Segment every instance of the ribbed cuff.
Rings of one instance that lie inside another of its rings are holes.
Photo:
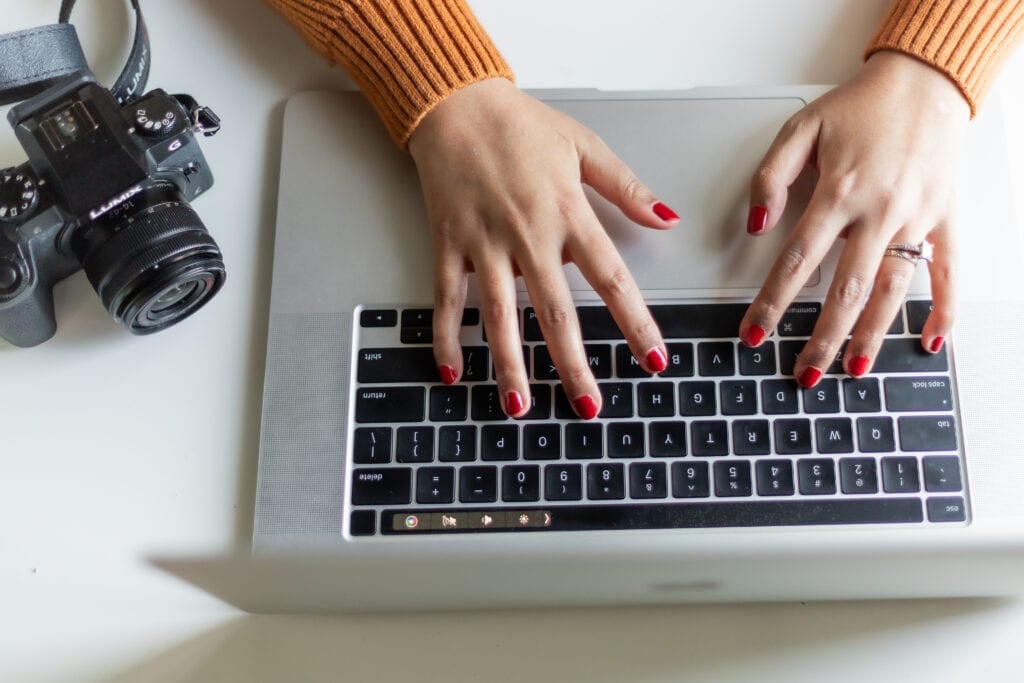
[[[450,94],[470,84],[494,77],[513,79],[512,72],[464,0],[267,0],[268,4],[285,17],[318,52],[346,69],[373,105],[394,140],[404,148],[421,119]]]
[[[881,50],[895,50],[913,56],[946,74],[961,90],[971,109],[972,117],[976,114],[999,68],[1024,30],[1024,0],[895,0],[865,52],[864,59]]]

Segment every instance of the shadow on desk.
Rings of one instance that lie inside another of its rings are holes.
[[[110,681],[128,683],[176,681],[208,682],[329,680],[363,682],[378,681],[581,681],[596,682],[801,680],[949,680],[959,656],[937,647],[932,658],[910,654],[929,651],[926,646],[937,634],[956,635],[958,628],[976,631],[978,621],[1013,605],[1012,601],[989,599],[697,606],[656,608],[548,610],[342,616],[244,616],[176,646],[113,677]]]

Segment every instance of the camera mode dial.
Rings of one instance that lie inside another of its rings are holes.
[[[6,222],[11,223],[19,221],[33,210],[38,202],[38,187],[33,177],[24,171],[11,168],[0,171],[0,222]]]
[[[135,130],[140,134],[151,137],[164,137],[178,132],[180,120],[174,108],[169,103],[162,103],[158,101],[151,101],[140,104],[136,109],[134,118]]]

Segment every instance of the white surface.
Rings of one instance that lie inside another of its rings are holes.
[[[287,25],[254,0],[145,2],[153,42],[152,86],[192,94],[222,115],[225,130],[202,144],[218,182],[195,206],[228,257],[228,285],[207,309],[176,328],[145,339],[124,334],[108,317],[81,273],[57,287],[58,336],[36,349],[20,350],[0,344],[0,681],[508,680],[668,681],[679,680],[1020,680],[1015,660],[1024,641],[1024,601],[957,601],[520,612],[366,617],[255,617],[243,615],[144,564],[150,552],[210,550],[247,543],[250,530],[282,104],[290,94],[308,88],[342,86],[347,80],[306,49]],[[837,82],[850,74],[886,0],[662,1],[477,0],[473,4],[526,87],[674,88],[700,84]],[[83,1],[75,16],[94,67],[109,82],[119,68],[130,22],[120,0]],[[999,81],[1010,129],[1016,197],[1024,200],[1024,50],[1016,51]],[[3,31],[52,22],[59,2],[0,0]],[[0,131],[0,164],[19,163],[25,156],[5,126]]]

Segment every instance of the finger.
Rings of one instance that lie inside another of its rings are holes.
[[[433,349],[440,376],[444,384],[454,384],[462,374],[462,354],[460,338],[461,323],[467,292],[467,275],[463,257],[454,250],[439,244],[435,250],[435,269],[434,284],[435,288],[433,320]]]
[[[818,119],[798,112],[783,125],[752,178],[747,230],[751,234],[760,234],[771,229],[776,225],[784,210],[788,199],[788,189],[792,185],[813,156],[820,127]]]
[[[611,240],[591,212],[592,221],[587,229],[574,232],[567,246],[569,252],[580,271],[605,303],[638,362],[647,372],[658,373],[667,368],[667,351],[659,329],[650,312],[635,281]]]
[[[518,311],[515,286],[510,263],[506,255],[493,253],[478,259],[476,263],[485,331],[493,359],[497,386],[504,411],[511,417],[519,417],[526,413],[530,404],[529,384],[524,365],[518,319]]]
[[[852,228],[837,265],[833,279],[811,336],[796,360],[794,375],[801,386],[808,388],[817,383],[825,369],[833,362],[844,340],[861,314],[882,260],[882,255],[888,240],[885,236],[892,234],[892,230],[871,230],[862,224],[855,224]],[[898,241],[901,236],[893,238]]]
[[[643,226],[661,229],[667,229],[679,222],[679,217],[675,211],[657,199],[651,190],[641,183],[629,167],[615,155],[607,145],[595,135],[582,145],[580,164],[582,181],[593,188],[603,197],[614,204],[631,220]]]
[[[913,276],[915,264],[905,259],[893,256],[885,256],[883,247],[883,253],[868,300],[856,324],[845,353],[844,368],[853,377],[861,377],[870,370],[884,341],[886,335],[901,308]],[[921,234],[922,230],[910,230],[905,228],[898,234]],[[902,241],[898,235],[890,241],[897,242]]]
[[[827,193],[819,189],[812,197],[804,213],[787,239],[764,284],[747,311],[740,325],[740,337],[747,346],[757,346],[769,331],[775,328],[789,304],[814,272],[835,240],[836,235],[845,227],[848,221],[846,213],[835,208],[835,203],[826,197]]]
[[[561,262],[556,256],[549,263],[528,263],[522,265],[526,286],[551,358],[564,389],[576,413],[583,419],[591,419],[597,416],[601,407],[601,397],[599,389],[588,364],[573,300],[565,278]]]
[[[952,327],[955,318],[957,302],[955,283],[955,244],[954,231],[950,223],[943,223],[930,237],[934,247],[933,260],[928,265],[933,305],[927,320],[922,330],[922,347],[933,353],[939,352]]]

